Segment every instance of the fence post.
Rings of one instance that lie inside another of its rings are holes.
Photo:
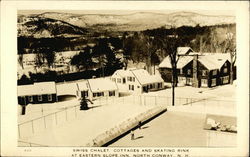
[[[46,129],[46,124],[45,115],[44,118],[44,126]]]
[[[106,96],[106,105],[108,105],[108,96]]]
[[[144,95],[144,104],[146,107],[146,97]]]
[[[65,109],[65,112],[66,116],[65,114],[66,120],[67,122],[67,109]]]
[[[140,95],[140,105],[142,105],[142,95]]]
[[[32,132],[34,135],[34,131],[33,120],[31,121],[32,127]]]
[[[75,108],[75,117],[77,117],[76,109],[76,105]]]
[[[157,102],[156,104],[157,100],[155,95],[155,107],[157,104]]]
[[[18,132],[19,138],[21,138],[20,129],[20,125],[18,125]]]
[[[56,126],[57,124],[57,111],[55,114]]]

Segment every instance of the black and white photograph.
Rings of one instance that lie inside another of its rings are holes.
[[[15,99],[16,104],[11,104],[14,108],[17,122],[13,131],[17,138],[16,143],[17,148],[32,148],[62,148],[66,147],[81,148],[93,148],[97,147],[118,148],[138,148],[152,148],[159,147],[159,152],[164,152],[166,147],[175,148],[188,148],[188,149],[178,149],[181,153],[176,156],[188,156],[189,149],[196,148],[215,148],[236,149],[239,145],[239,131],[242,123],[239,123],[239,105],[247,105],[239,103],[239,85],[245,82],[240,82],[239,69],[243,67],[238,56],[249,52],[242,52],[238,45],[239,37],[238,32],[239,28],[236,9],[228,10],[217,8],[217,10],[168,8],[164,9],[107,9],[103,8],[97,9],[16,9],[16,40],[13,44],[16,48],[14,70],[15,76],[15,88],[16,94],[10,99]],[[155,157],[167,157],[165,151],[165,156],[155,154]],[[120,157],[137,157],[131,155]]]

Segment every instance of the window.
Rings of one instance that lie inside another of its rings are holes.
[[[93,93],[93,97],[96,97],[97,95],[97,93]]]
[[[202,76],[206,76],[207,75],[207,71],[206,70],[202,70]]]
[[[117,78],[117,83],[121,83],[121,79]]]
[[[137,88],[140,88],[140,86],[137,86]]]
[[[152,84],[152,88],[155,88],[155,84]]]
[[[38,95],[38,101],[42,101],[42,95]]]
[[[183,74],[183,69],[180,69],[180,74]]]
[[[127,77],[128,81],[133,82],[135,82],[135,77]]]
[[[134,85],[129,85],[129,90],[134,90]]]
[[[229,72],[228,71],[227,67],[226,69],[225,67],[223,71],[225,72],[223,73],[225,73]]]
[[[188,69],[187,72],[188,75],[191,75],[191,69]]]
[[[207,79],[201,79],[201,82],[202,86],[207,86]]]
[[[192,78],[187,78],[187,83],[188,85],[192,85]]]
[[[52,101],[52,95],[50,95],[52,94],[48,95],[48,101]]]
[[[109,91],[109,96],[115,96],[115,91]]]
[[[152,83],[151,85],[150,83],[150,89],[154,88],[153,87]]]
[[[215,75],[213,76],[217,75],[217,70],[213,70],[212,73],[212,75]]]
[[[162,83],[158,83],[158,88],[162,88]]]
[[[130,81],[130,77],[127,77],[128,83]]]
[[[98,92],[97,95],[98,97],[103,96],[104,96],[104,92]]]
[[[216,78],[214,79],[212,79],[211,86],[216,86]]]
[[[115,82],[116,82],[116,78],[112,78],[112,81]]]
[[[126,82],[126,78],[123,78],[123,84],[127,83]]]
[[[224,76],[226,77],[221,77],[222,83],[223,84],[229,83],[229,76]]]
[[[28,98],[29,102],[33,102],[33,96],[28,96]]]

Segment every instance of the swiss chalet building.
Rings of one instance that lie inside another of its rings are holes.
[[[214,53],[199,53],[193,52],[191,48],[181,47],[177,49],[178,54],[177,67],[178,85],[190,85],[196,87],[212,87],[220,85],[227,84],[230,82],[230,54]],[[160,63],[159,68],[160,72],[165,82],[171,82],[172,78],[172,69],[169,57],[167,57]]]

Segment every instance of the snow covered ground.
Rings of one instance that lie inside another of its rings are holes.
[[[162,115],[146,124],[142,126],[142,129],[136,129],[134,132],[135,136],[135,140],[131,140],[131,135],[129,134],[109,146],[114,147],[136,147],[140,146],[149,147],[217,147],[215,146],[222,147],[220,146],[227,147],[231,147],[236,146],[237,140],[237,134],[231,133],[204,130],[203,127],[206,115],[202,114],[195,113],[189,114],[191,113],[182,112],[168,111]]]
[[[34,128],[32,131],[32,127],[25,127],[21,130],[20,128],[21,136],[18,140],[23,142],[19,142],[19,146],[23,146],[28,145],[24,142],[33,143],[38,145],[47,146],[83,146],[100,134],[109,129],[121,123],[125,120],[129,118],[133,117],[152,108],[156,106],[150,105],[136,105],[131,101],[137,101],[130,98],[126,98],[122,98],[114,103],[109,103],[105,105],[98,105],[86,111],[80,110],[78,106],[77,108],[73,107],[72,110],[67,110],[67,120],[62,121],[66,116],[66,112],[61,112],[65,115],[57,115],[57,120],[54,115],[46,119],[46,129],[44,129],[44,119],[36,123],[31,124]],[[61,120],[60,124],[57,123]]]
[[[34,143],[33,146],[39,145],[48,146],[82,146],[99,134],[104,131],[111,128],[125,120],[148,110],[156,106],[167,106],[168,110],[168,113],[178,113],[173,116],[177,119],[172,121],[178,121],[179,117],[181,112],[192,117],[199,114],[197,120],[191,119],[189,124],[196,123],[204,123],[203,118],[205,114],[212,114],[234,116],[236,115],[236,85],[226,85],[213,88],[195,88],[186,86],[176,88],[176,103],[174,107],[171,106],[171,88],[169,88],[159,91],[147,93],[140,95],[133,95],[122,97],[96,100],[89,110],[85,111],[79,111],[79,102],[75,97],[71,100],[49,104],[27,105],[27,115],[18,115],[18,123],[26,123],[19,126],[19,142],[19,146],[29,146],[29,143]],[[197,134],[202,134],[202,139],[205,138],[205,134],[200,127]],[[204,146],[207,141],[201,143],[193,144]],[[167,116],[163,122],[164,123],[168,121],[167,119],[172,119]],[[177,129],[169,127],[170,131],[173,131]],[[188,129],[192,130],[192,126]],[[204,133],[199,133],[200,131]]]

